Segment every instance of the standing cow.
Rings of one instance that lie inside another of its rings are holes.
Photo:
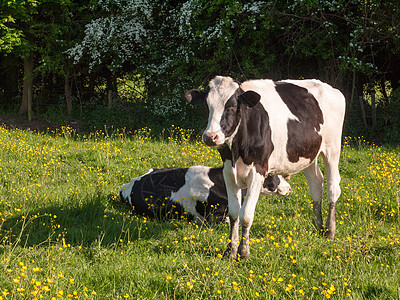
[[[243,260],[248,258],[250,253],[249,242],[249,232],[252,224],[261,186],[266,175],[284,175],[297,173],[303,170],[309,184],[310,193],[313,200],[314,224],[318,231],[324,231],[326,237],[334,239],[336,226],[335,221],[335,205],[340,193],[340,176],[338,168],[341,146],[341,139],[345,110],[345,98],[339,90],[317,80],[286,80],[282,81],[262,80],[250,80],[241,84],[229,77],[216,76],[209,84],[209,91],[190,90],[183,95],[189,103],[206,103],[209,111],[208,124],[202,136],[203,142],[209,146],[216,146],[225,158],[223,173],[227,189],[229,213],[231,228],[230,243],[226,252],[232,258],[236,258],[238,253]],[[323,176],[318,165],[318,154],[322,154],[326,171],[329,208],[325,229],[323,227],[322,214]],[[243,206],[240,201],[242,188],[248,188]],[[242,237],[239,247],[239,222],[242,228]]]

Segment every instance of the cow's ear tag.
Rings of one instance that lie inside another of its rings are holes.
[[[202,91],[196,89],[192,89],[192,90],[187,91],[183,96],[187,102],[188,102],[193,105],[195,105],[204,102],[206,97],[206,93]]]
[[[261,96],[256,92],[252,91],[246,91],[246,92],[240,95],[238,99],[239,102],[246,104],[250,107],[254,107],[260,100]]]

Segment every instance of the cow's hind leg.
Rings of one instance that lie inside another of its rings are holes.
[[[322,209],[323,187],[323,176],[318,165],[318,159],[316,158],[314,162],[308,167],[303,171],[306,177],[308,183],[311,196],[313,203],[313,208],[314,216],[313,223],[318,232],[322,232],[323,228],[322,213]]]
[[[336,203],[341,193],[340,184],[340,176],[338,167],[340,155],[340,149],[332,153],[323,155],[324,163],[326,172],[327,182],[327,193],[329,205],[328,215],[326,223],[326,230],[325,234],[328,239],[334,239],[336,229],[335,210]]]

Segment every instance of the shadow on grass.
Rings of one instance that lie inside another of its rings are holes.
[[[364,288],[362,293],[364,299],[398,299],[394,293],[388,288],[382,285],[380,285],[372,283],[368,283],[366,287]]]
[[[111,200],[111,196],[99,195],[85,201],[67,206],[61,204],[51,204],[35,211],[31,211],[25,215],[15,215],[6,219],[2,225],[0,222],[0,253],[5,251],[1,245],[21,246],[25,248],[58,243],[68,247],[68,243],[72,247],[80,246],[84,247],[97,245],[103,247],[112,247],[122,242],[133,242],[139,239],[156,239],[161,237],[165,231],[175,230],[177,228],[169,221],[158,221],[150,222],[144,217],[134,214],[127,205],[116,200]]]

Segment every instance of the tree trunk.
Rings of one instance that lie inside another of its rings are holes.
[[[368,127],[366,119],[366,116],[364,108],[363,97],[361,96],[359,97],[361,112],[364,126],[367,130]]]
[[[112,108],[112,98],[113,94],[112,90],[109,89],[108,92],[108,107],[109,109]]]
[[[32,107],[32,102],[33,98],[32,91],[32,86],[27,88],[27,104],[28,108],[27,112],[28,118],[28,122],[31,122],[33,118]]]
[[[22,100],[19,112],[21,114],[26,114],[28,115],[28,119],[29,123],[33,118],[32,111],[33,89],[33,80],[34,60],[33,56],[31,53],[24,61],[24,70],[23,89],[23,93]]]
[[[386,83],[384,79],[382,78],[380,82],[381,91],[384,97],[385,101],[385,105],[387,104],[388,100],[388,95],[386,89]]]
[[[95,90],[96,80],[95,76],[93,73],[89,73],[89,85],[87,89],[85,90],[83,90],[83,98],[88,99],[90,99],[89,100],[93,98],[95,94]],[[85,79],[81,79],[81,81],[83,80]]]
[[[111,108],[112,106],[113,95],[116,95],[117,91],[117,82],[116,77],[109,69],[105,68],[103,68],[103,70],[104,76],[106,80],[107,90],[107,102],[108,108]]]
[[[372,127],[375,128],[376,126],[376,112],[375,95],[375,91],[372,91],[371,94],[371,103],[372,119]]]
[[[72,105],[71,88],[69,78],[69,74],[70,73],[66,72],[65,77],[65,95],[67,108],[67,112],[69,116],[72,114]]]
[[[349,111],[352,108],[354,96],[355,96],[356,84],[356,72],[357,71],[353,70],[352,79],[352,87],[350,100]]]

